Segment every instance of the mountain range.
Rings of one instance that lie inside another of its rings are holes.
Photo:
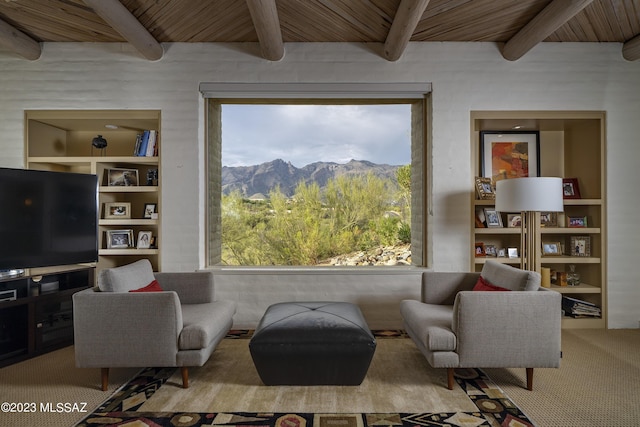
[[[252,166],[222,166],[222,190],[224,195],[236,190],[246,197],[257,197],[266,196],[274,188],[279,186],[282,193],[289,197],[294,194],[296,186],[301,182],[308,184],[315,182],[322,188],[326,186],[327,182],[331,179],[343,175],[362,175],[371,172],[377,177],[395,179],[395,173],[399,166],[395,166],[384,164],[377,164],[363,160],[352,160],[345,164],[330,162],[317,162],[298,168],[292,164],[281,159],[277,159],[272,161]]]

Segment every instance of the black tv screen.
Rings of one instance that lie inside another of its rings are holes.
[[[7,270],[95,262],[98,256],[97,219],[98,200],[97,196],[98,184],[96,175],[18,169],[0,168],[0,271]]]

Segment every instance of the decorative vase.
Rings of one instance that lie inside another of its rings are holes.
[[[575,265],[571,264],[569,267],[570,271],[567,275],[567,284],[570,286],[576,286],[580,285],[580,274],[575,271]]]
[[[98,136],[92,139],[92,144],[91,153],[93,156],[93,149],[94,147],[100,150],[101,154],[103,155],[105,154],[105,150],[104,150],[107,146],[107,140],[100,135],[98,135]]]

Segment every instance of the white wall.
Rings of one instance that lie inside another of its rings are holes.
[[[203,103],[198,92],[199,82],[431,82],[433,86],[433,215],[430,219],[434,269],[442,271],[469,270],[470,209],[468,193],[471,181],[470,160],[470,110],[603,110],[607,111],[609,236],[609,327],[638,327],[640,315],[640,284],[635,273],[640,260],[636,248],[640,239],[637,219],[640,206],[638,195],[640,146],[636,127],[640,116],[640,63],[622,60],[620,44],[541,44],[515,63],[503,59],[494,43],[434,43],[410,44],[402,59],[394,64],[380,58],[369,45],[330,43],[286,45],[286,56],[281,62],[269,62],[258,57],[255,44],[167,44],[163,60],[149,63],[127,44],[45,44],[41,59],[32,62],[0,49],[0,166],[17,167],[24,166],[23,110],[28,109],[162,109],[162,170],[163,175],[162,270],[193,270],[203,265]]]

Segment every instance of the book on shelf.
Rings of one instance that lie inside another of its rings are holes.
[[[137,134],[137,135],[134,147],[134,156],[143,157],[148,157],[157,156],[158,143],[157,132],[156,130],[145,130],[141,133]]]

